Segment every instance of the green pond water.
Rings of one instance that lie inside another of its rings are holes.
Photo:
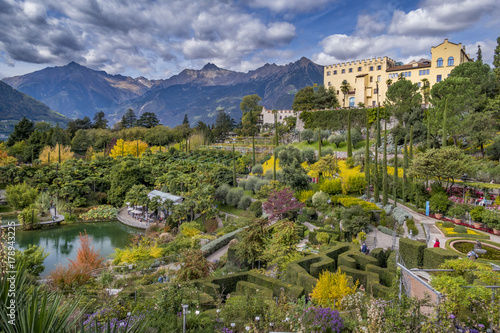
[[[27,231],[16,230],[16,248],[20,250],[25,250],[31,244],[44,247],[45,252],[50,252],[49,256],[44,260],[45,270],[41,275],[43,277],[50,273],[58,264],[67,265],[69,259],[75,260],[79,245],[79,234],[86,231],[89,236],[91,236],[94,249],[100,251],[101,256],[108,257],[114,252],[114,248],[123,248],[129,244],[130,238],[137,234],[143,234],[143,231],[124,225],[118,221],[111,222],[79,223],[57,227],[44,228],[39,230]]]

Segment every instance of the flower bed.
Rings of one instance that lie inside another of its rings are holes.
[[[450,242],[450,246],[463,254],[467,254],[470,251],[474,249],[475,243],[476,242],[470,241],[455,241],[451,243]],[[486,254],[480,254],[481,258],[489,260],[500,260],[500,249],[497,248],[486,244],[482,244],[482,249],[486,250]]]
[[[101,205],[103,206],[98,206],[91,209],[87,212],[79,216],[84,221],[105,221],[112,220],[116,219],[117,211],[119,211],[115,208],[109,205]]]
[[[488,233],[493,234],[494,234],[493,229],[489,228],[482,227],[478,228],[473,225],[470,225],[467,223],[462,222],[458,223],[451,219],[444,217],[443,217],[439,219],[433,214],[429,214],[429,217],[445,222],[451,222],[457,225],[461,225],[466,227]]]
[[[442,232],[445,237],[461,237],[465,238],[484,239],[489,239],[490,237],[491,236],[481,233],[477,232],[473,230],[467,230],[467,234],[463,233],[458,233],[453,230],[455,228],[445,228],[442,223],[438,222],[436,222],[436,227]]]

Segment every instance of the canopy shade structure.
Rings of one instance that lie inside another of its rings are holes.
[[[156,190],[152,190],[148,195],[149,199],[151,199],[155,197],[160,197],[162,201],[162,203],[168,200],[172,201],[175,204],[181,204],[184,198],[179,196],[174,195],[169,193],[163,192]]]

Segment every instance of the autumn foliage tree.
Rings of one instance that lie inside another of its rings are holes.
[[[74,154],[71,150],[71,146],[65,146],[57,144],[55,147],[45,146],[40,154],[39,158],[42,162],[46,164],[57,163],[62,163],[68,160],[73,159]]]
[[[269,195],[268,201],[263,204],[263,208],[265,212],[269,215],[269,219],[273,220],[277,218],[282,219],[286,213],[297,211],[299,209],[305,205],[294,197],[294,192],[290,188],[286,188],[280,191],[273,190]]]
[[[85,283],[90,279],[92,271],[102,267],[104,259],[99,252],[95,250],[91,244],[91,238],[86,233],[84,234],[80,233],[79,238],[80,246],[77,252],[76,260],[69,259],[69,264],[67,269],[60,265],[53,271],[50,273],[49,278],[56,288],[63,289],[66,287],[74,285],[81,285]]]
[[[122,139],[118,139],[113,147],[110,152],[110,156],[114,158],[121,156],[126,156],[131,155],[137,157],[142,155],[146,151],[148,147],[147,143],[141,140],[126,141]]]
[[[342,301],[345,296],[352,294],[354,294],[359,284],[358,280],[353,286],[349,281],[345,273],[340,270],[334,273],[327,271],[320,273],[317,283],[311,294],[312,300],[314,303],[323,307],[335,307],[335,309],[342,309]]]
[[[186,252],[182,261],[182,265],[177,274],[177,279],[180,281],[185,281],[203,278],[208,277],[213,268],[213,264],[207,260],[201,251],[197,249],[191,249]]]

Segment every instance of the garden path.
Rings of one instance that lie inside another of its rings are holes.
[[[220,258],[222,256],[227,253],[229,246],[229,244],[227,244],[207,257],[207,260],[213,263],[214,262],[218,261]]]

